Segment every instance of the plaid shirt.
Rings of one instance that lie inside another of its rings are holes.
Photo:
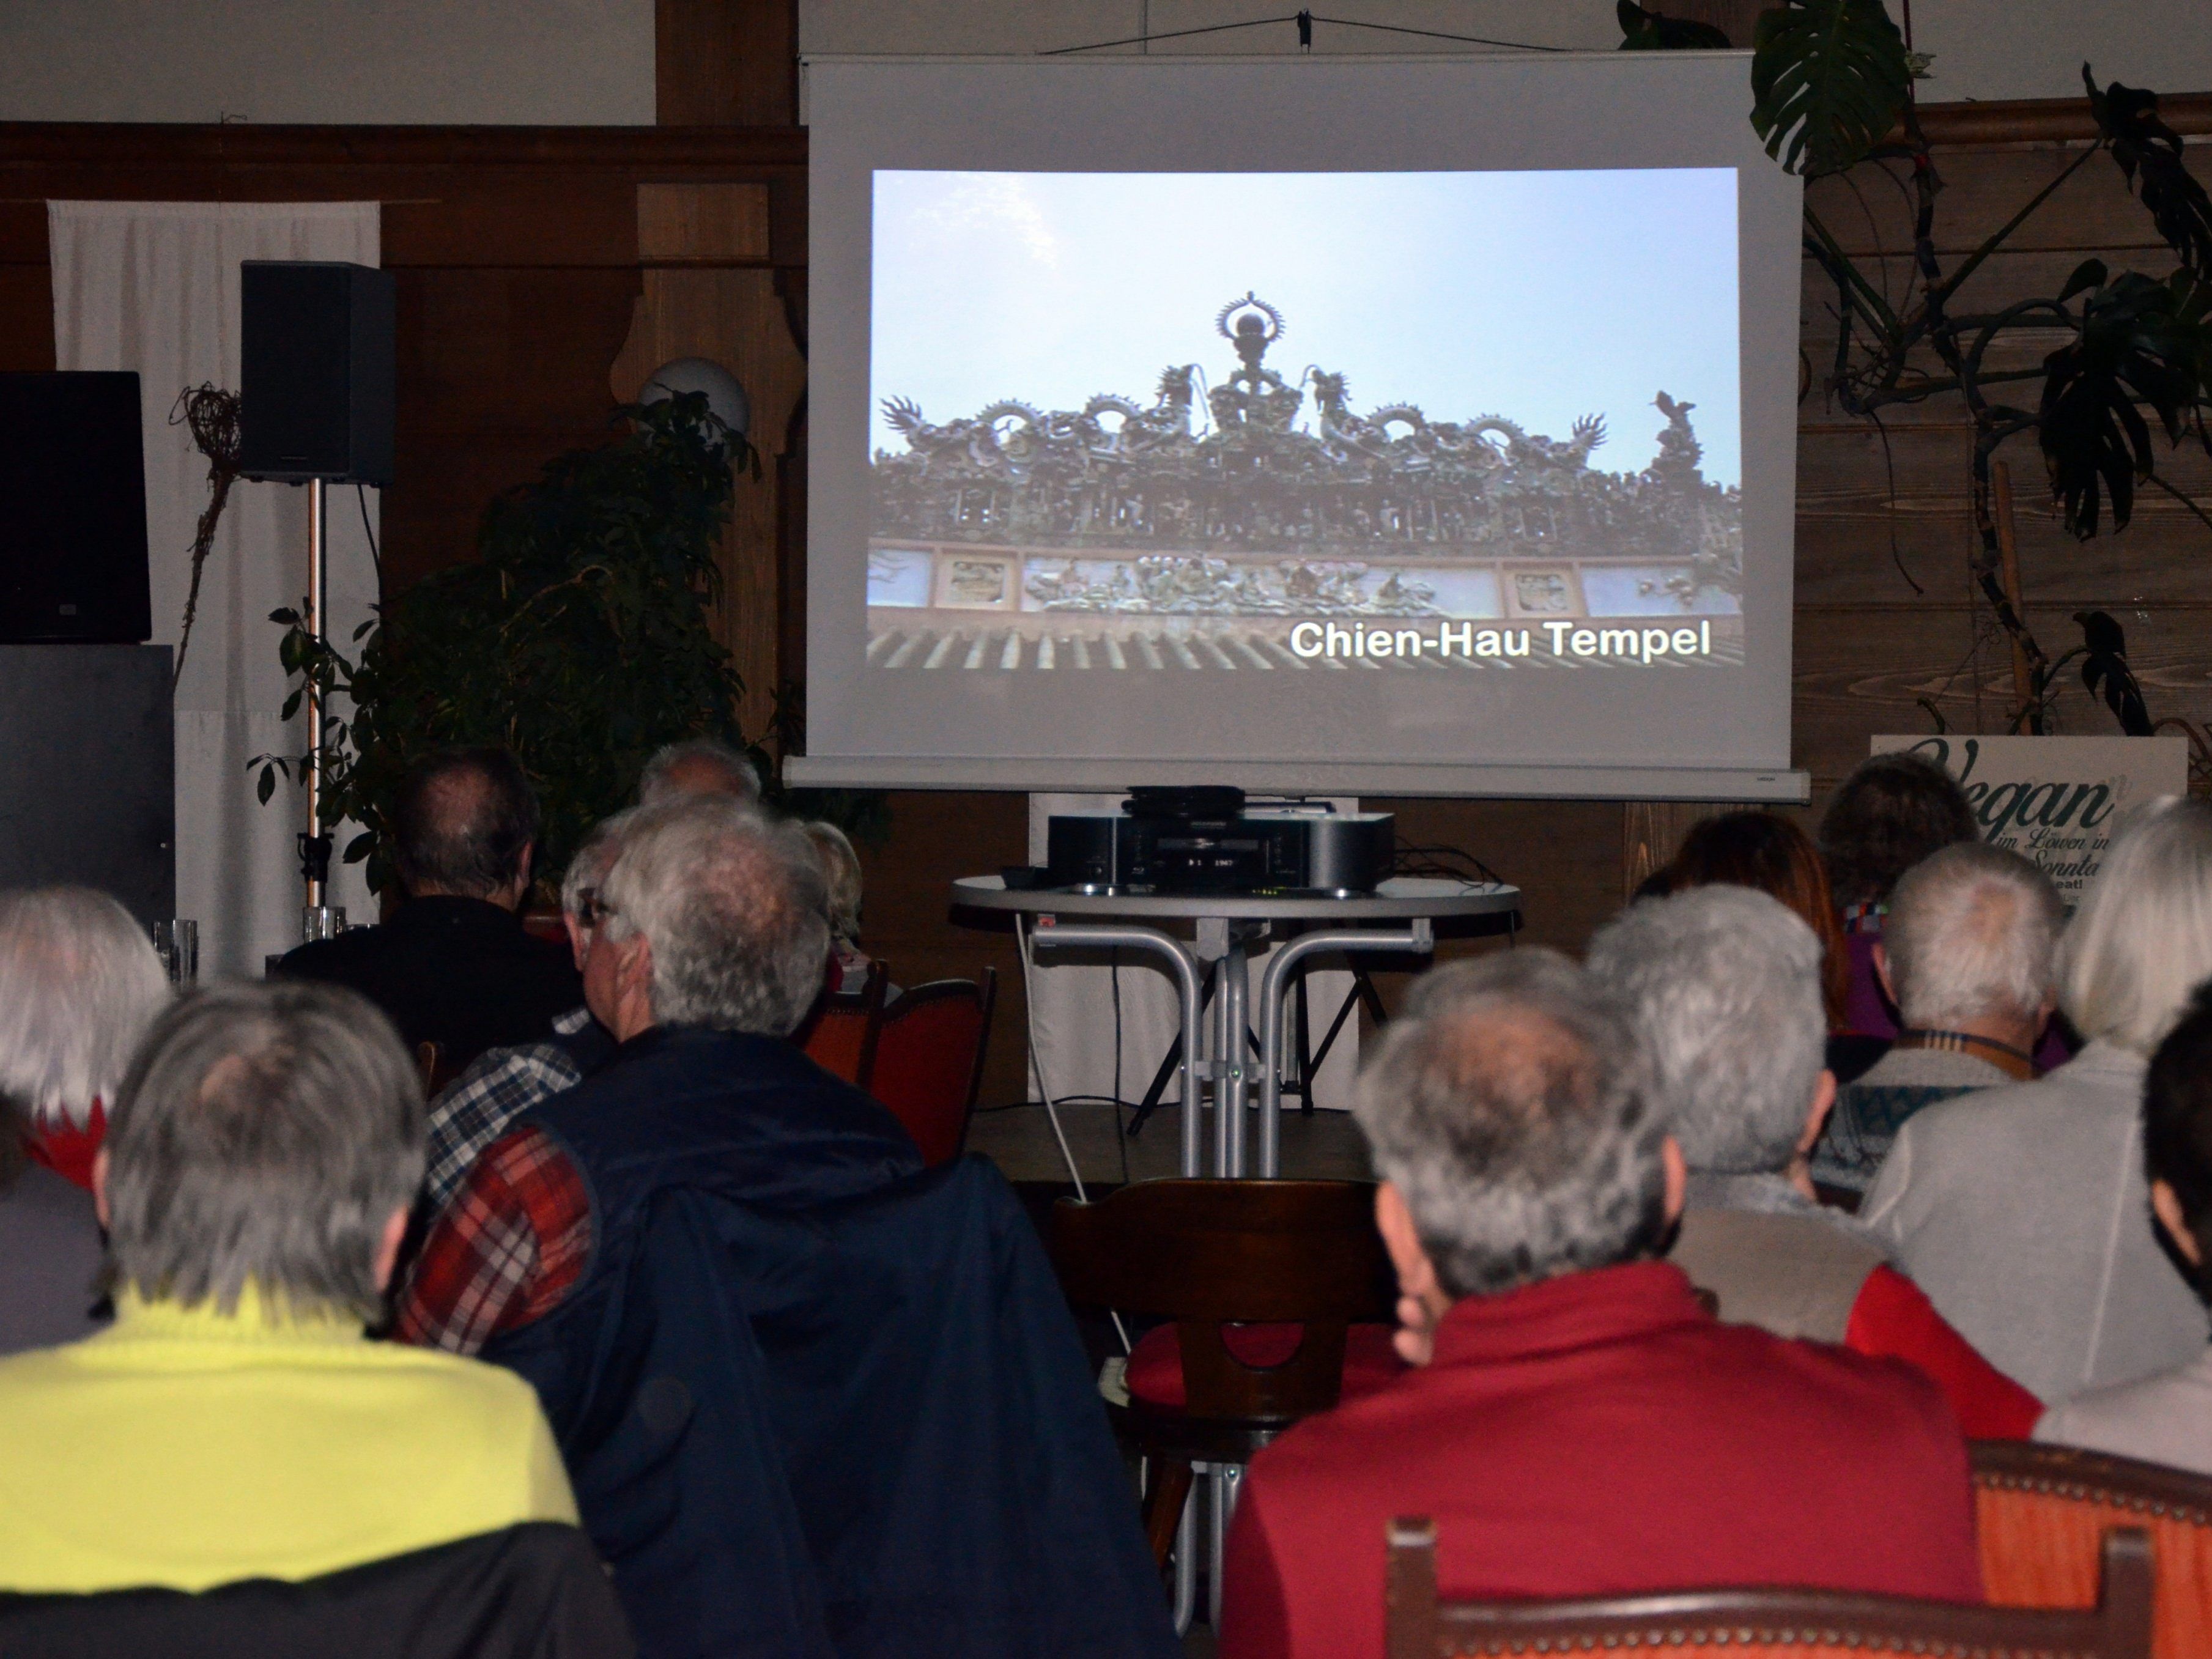
[[[553,1310],[578,1280],[590,1253],[592,1230],[587,1188],[574,1163],[543,1130],[526,1127],[496,1139],[471,1167],[457,1194],[434,1224],[401,1297],[395,1333],[402,1341],[474,1355],[493,1334],[533,1321]]]
[[[583,1072],[569,1051],[558,1043],[538,1042],[489,1049],[465,1068],[429,1106],[426,1188],[428,1212],[434,1216],[445,1210],[478,1155],[520,1114],[581,1081]],[[592,1018],[587,1008],[579,1007],[554,1019],[554,1030],[566,1037],[581,1032]]]

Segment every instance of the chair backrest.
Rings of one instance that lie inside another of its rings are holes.
[[[935,981],[906,991],[884,1008],[878,1034],[855,1081],[894,1113],[912,1134],[927,1165],[937,1166],[961,1156],[981,1085],[985,1052],[995,1005],[996,969],[985,968],[981,982],[957,980]]]
[[[1263,1424],[1286,1422],[1334,1405],[1340,1389],[1346,1328],[1355,1320],[1389,1320],[1395,1306],[1395,1279],[1373,1218],[1374,1185],[1340,1181],[1239,1181],[1175,1179],[1133,1183],[1087,1206],[1065,1199],[1054,1207],[1051,1246],[1063,1285],[1073,1303],[1177,1321],[1188,1417]],[[1294,1322],[1305,1327],[1298,1350],[1280,1364],[1256,1368],[1236,1358],[1223,1339],[1223,1323]]]
[[[2004,1606],[2087,1607],[2095,1602],[2101,1539],[2116,1525],[2143,1528],[2149,1537],[2157,1595],[2153,1651],[2160,1659],[2185,1659],[2212,1653],[2212,1479],[2149,1463],[2062,1446],[1991,1441],[1973,1443],[1972,1453],[1984,1582],[1990,1601]]]
[[[800,1036],[802,1048],[817,1064],[847,1082],[858,1084],[874,1046],[882,1018],[889,969],[880,960],[868,963],[862,989],[855,994],[836,993],[824,998]]]
[[[1418,1516],[1389,1522],[1386,1586],[1388,1659],[1445,1659],[1457,1656],[1650,1650],[1676,1659],[1708,1654],[1722,1659],[1785,1654],[1794,1659],[1888,1653],[1973,1656],[1973,1659],[2148,1659],[2153,1596],[2148,1539],[2138,1528],[2114,1528],[2103,1540],[2101,1592],[2088,1609],[2022,1609],[1865,1594],[1800,1589],[1729,1589],[1549,1601],[1443,1602],[1437,1595],[1435,1525]]]
[[[11,1659],[90,1659],[94,1655],[127,1654],[137,1659],[211,1659],[216,1655],[252,1654],[258,1659],[328,1659],[332,1653],[389,1659],[629,1659],[635,1650],[620,1607],[591,1541],[574,1525],[531,1522],[301,1580],[252,1579],[197,1592],[145,1588],[75,1595],[0,1595],[0,1651]]]
[[[426,1040],[416,1044],[415,1056],[426,1100],[434,1099],[454,1080],[461,1068],[452,1064],[446,1051],[435,1042]]]

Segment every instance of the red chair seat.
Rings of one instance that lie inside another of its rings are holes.
[[[1131,1397],[1157,1409],[1181,1410],[1186,1400],[1177,1327],[1170,1322],[1153,1328],[1138,1340],[1127,1362],[1124,1379]],[[1372,1323],[1353,1323],[1348,1327],[1340,1399],[1347,1401],[1374,1392],[1400,1377],[1407,1368],[1393,1346],[1395,1327]],[[1232,1357],[1249,1367],[1265,1368],[1284,1364],[1297,1351],[1304,1329],[1297,1323],[1273,1322],[1231,1326],[1224,1329],[1224,1340]]]

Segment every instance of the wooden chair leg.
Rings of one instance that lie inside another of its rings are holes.
[[[1156,1471],[1146,1508],[1146,1533],[1157,1565],[1164,1571],[1168,1565],[1180,1522],[1193,1485],[1194,1473],[1188,1462],[1157,1457],[1152,1459]]]

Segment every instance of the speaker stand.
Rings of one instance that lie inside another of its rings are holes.
[[[317,679],[319,663],[312,666],[307,678],[306,708],[308,732],[306,766],[306,830],[298,839],[306,892],[301,920],[303,941],[328,938],[337,931],[336,918],[326,904],[331,840],[323,828],[321,745],[324,735],[324,708]],[[309,516],[307,629],[316,647],[326,648],[325,610],[327,600],[328,552],[325,480],[319,477],[307,481]]]

